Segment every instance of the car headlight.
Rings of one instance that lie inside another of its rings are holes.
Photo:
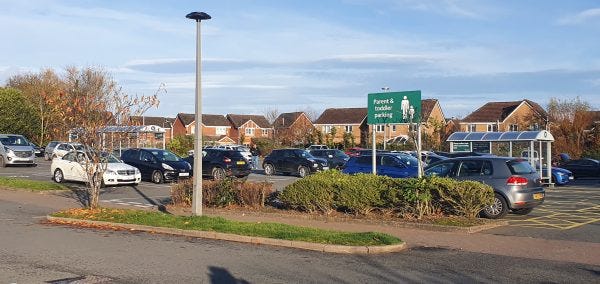
[[[313,167],[318,167],[318,165],[319,164],[315,163],[314,162]]]
[[[162,167],[166,170],[171,170],[171,171],[175,169],[173,168],[167,164],[163,163],[162,162]]]
[[[6,146],[4,146],[5,152],[8,153],[12,153],[10,152],[14,151]]]
[[[140,174],[140,172],[138,168],[134,168],[135,174],[137,174],[135,175]]]

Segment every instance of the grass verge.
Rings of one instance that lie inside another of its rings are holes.
[[[0,177],[0,187],[5,187],[15,189],[22,189],[34,191],[60,190],[69,190],[66,186],[52,182],[44,181],[37,181],[25,179],[6,177]]]
[[[391,235],[374,232],[351,233],[295,226],[277,223],[256,223],[233,221],[219,217],[197,216],[178,216],[157,212],[134,210],[101,208],[92,210],[86,209],[73,209],[61,211],[51,215],[57,217],[110,222],[142,225],[158,227],[164,227],[191,230],[210,231],[249,236],[327,244],[358,246],[374,246],[398,244],[401,240]]]

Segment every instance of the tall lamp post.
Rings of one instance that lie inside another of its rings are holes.
[[[195,130],[194,149],[193,184],[192,207],[192,214],[198,216],[202,216],[202,108],[201,85],[201,21],[211,19],[211,16],[203,12],[192,12],[186,15],[186,18],[191,19],[196,21],[196,76],[195,99]]]

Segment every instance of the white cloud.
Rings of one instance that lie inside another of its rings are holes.
[[[558,20],[558,24],[563,25],[575,25],[579,24],[595,19],[600,19],[600,8],[594,8],[590,9],[584,10],[578,13],[565,16]]]

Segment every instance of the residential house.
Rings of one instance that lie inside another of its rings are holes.
[[[166,117],[144,116],[130,116],[130,122],[132,125],[143,126],[157,126],[162,128],[166,131],[163,133],[144,133],[138,134],[138,139],[141,146],[148,147],[155,147],[162,148],[163,140],[164,135],[164,142],[169,143],[173,136],[173,125],[175,121],[175,118]]]
[[[423,99],[421,102],[421,118],[422,134],[433,136],[435,136],[436,141],[439,141],[443,135],[446,127],[446,120],[440,104],[437,99]],[[383,132],[382,136],[385,136],[386,141],[388,141],[400,138],[407,139],[413,126],[406,123],[399,124],[379,125],[377,127],[377,132]],[[380,139],[378,134],[378,141]]]
[[[308,143],[308,138],[311,134],[315,126],[304,112],[291,112],[289,113],[283,113],[279,115],[273,123],[274,135],[275,139],[283,145],[295,146],[296,145],[304,145]]]
[[[538,104],[532,101],[526,99],[521,101],[499,102],[489,102],[484,105],[470,114],[461,121],[461,130],[465,132],[493,132],[538,130],[545,129],[547,124],[547,112]]]
[[[231,114],[227,114],[227,119],[231,125],[230,136],[236,143],[241,144],[248,145],[252,144],[252,139],[261,138],[273,138],[274,131],[271,125],[263,115],[249,115]]]
[[[351,133],[355,144],[365,146],[368,142],[368,136],[369,128],[366,122],[367,118],[367,108],[329,108],[324,111],[314,123],[314,127],[321,132],[324,138],[328,135],[333,135],[332,139],[333,143],[343,143],[344,135],[346,133]]]
[[[237,142],[230,138],[231,125],[229,121],[222,115],[206,114],[202,114],[202,132],[203,144],[208,145],[213,145],[234,144]],[[195,134],[195,114],[179,113],[176,118],[173,127],[173,132],[175,136],[184,135],[191,135]]]

